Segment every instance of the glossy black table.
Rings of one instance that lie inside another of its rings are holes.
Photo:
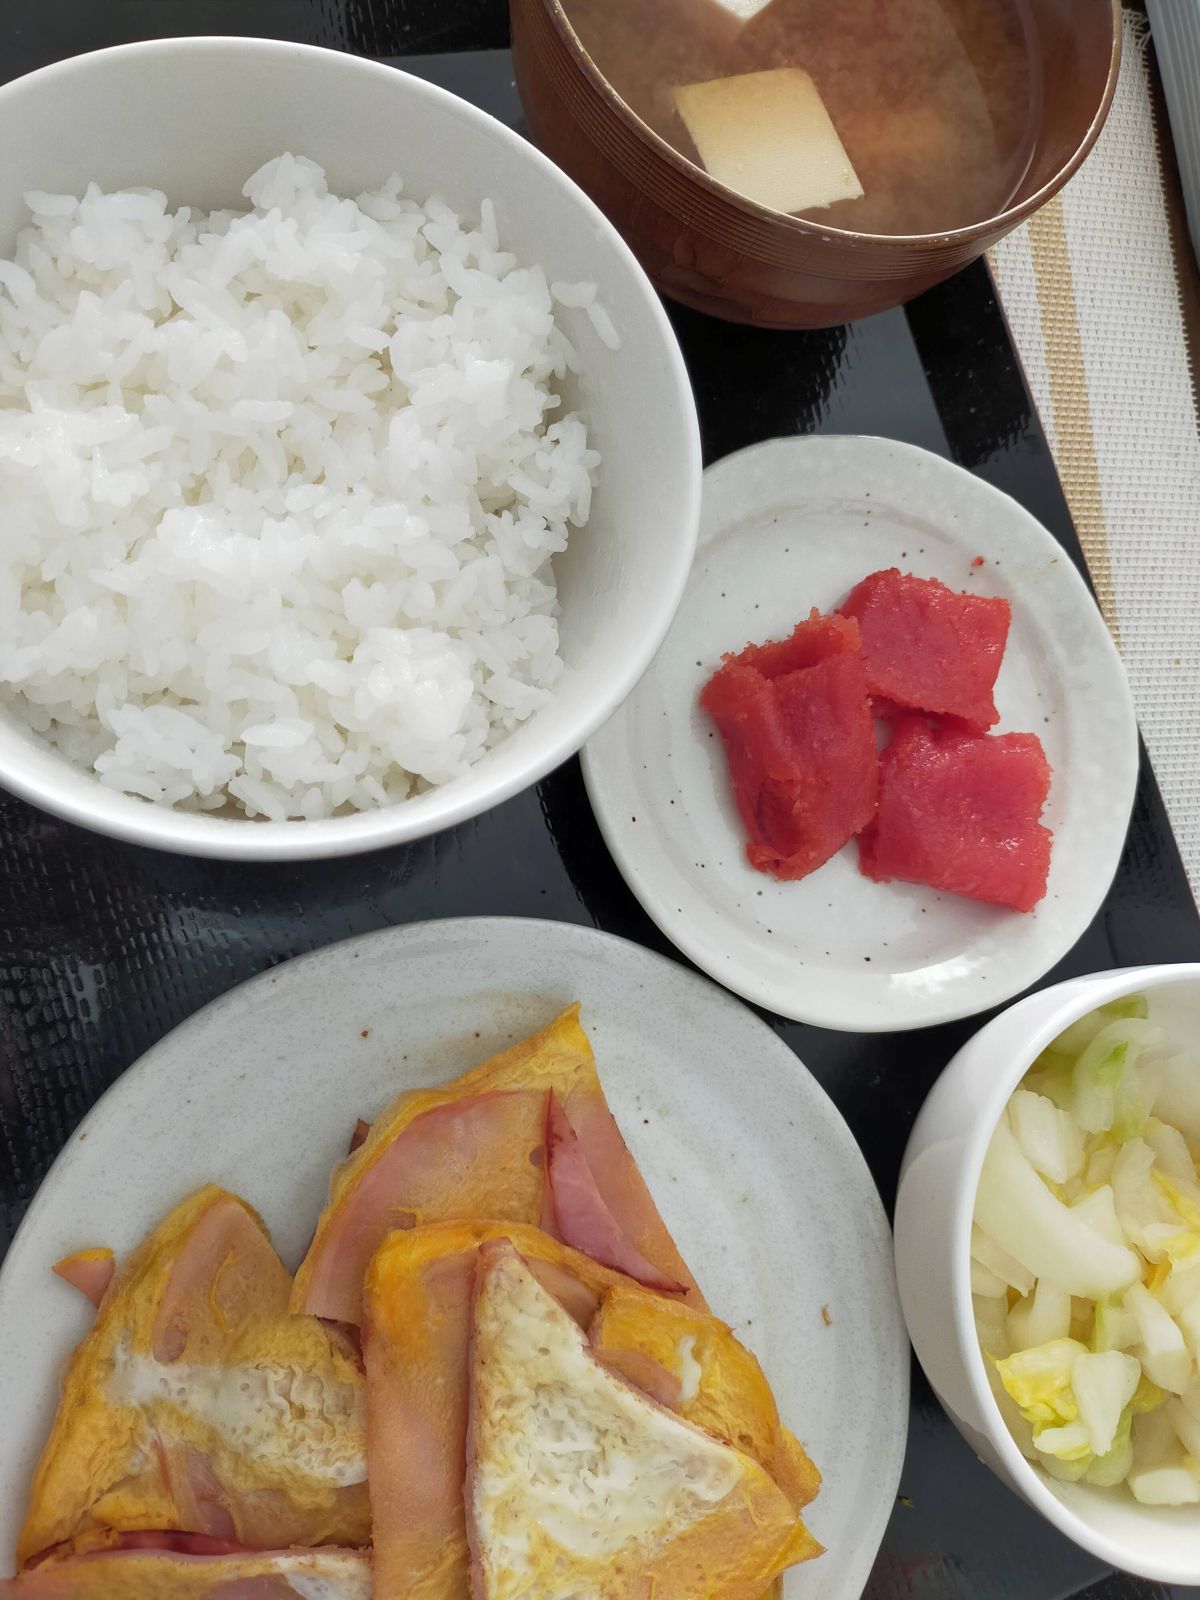
[[[303,951],[389,924],[456,915],[506,913],[593,924],[673,954],[626,888],[602,843],[574,760],[537,787],[477,821],[414,845],[341,862],[257,867],[187,860],[112,843],[58,821],[0,792],[0,1241],[5,1247],[41,1177],[87,1107],[145,1049],[199,1007],[257,971]],[[683,309],[672,313],[697,394],[707,462],[766,437],[801,432],[872,433],[909,441],[947,456],[1015,497],[1050,528],[1082,570],[1083,558],[987,272],[980,264],[906,308],[844,328],[796,335],[732,328]],[[0,9],[0,76],[11,76],[81,50],[173,32],[271,34],[393,58],[516,124],[521,119],[507,54],[504,0],[41,0],[41,5]],[[1084,1600],[1191,1594],[1108,1574],[1001,1487],[959,1438],[915,1369],[910,1443],[901,1492],[866,1594],[872,1600]],[[860,1142],[889,1206],[907,1133],[931,1082],[981,1019],[892,1037],[832,1033],[766,1016],[832,1095]],[[1090,930],[1045,982],[1087,971],[1154,961],[1200,960],[1200,923],[1149,767],[1144,762],[1130,838],[1113,888]]]

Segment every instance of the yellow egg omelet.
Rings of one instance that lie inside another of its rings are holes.
[[[210,1185],[179,1204],[142,1244],[106,1291],[92,1329],[70,1359],[53,1428],[35,1474],[18,1550],[19,1564],[70,1540],[79,1548],[103,1545],[118,1533],[159,1529],[185,1530],[267,1548],[319,1544],[358,1545],[370,1540],[365,1451],[365,1387],[354,1353],[314,1318],[289,1316],[290,1278],[273,1250],[261,1221],[240,1199]]]

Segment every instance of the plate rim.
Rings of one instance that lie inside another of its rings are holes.
[[[875,1458],[880,1495],[874,1496],[853,1547],[841,1546],[847,1561],[845,1588],[827,1591],[830,1600],[858,1600],[884,1538],[901,1480],[910,1424],[910,1346],[895,1277],[891,1224],[875,1179],[852,1129],[823,1085],[789,1044],[736,995],[674,957],[590,924],[536,917],[480,914],[388,925],[329,943],[274,964],[232,986],[183,1019],[141,1054],[107,1087],[71,1131],[39,1185],[0,1264],[0,1343],[9,1317],[21,1311],[10,1303],[12,1282],[36,1244],[36,1233],[54,1216],[58,1187],[69,1177],[73,1161],[83,1157],[79,1135],[110,1124],[120,1128],[124,1101],[139,1094],[164,1056],[175,1056],[219,1014],[253,1004],[255,994],[281,982],[302,985],[304,972],[316,961],[353,959],[355,948],[370,942],[393,944],[396,954],[432,935],[453,939],[458,931],[527,937],[535,927],[544,938],[573,940],[582,949],[597,942],[615,950],[626,968],[639,963],[650,972],[667,970],[673,979],[707,993],[710,1003],[754,1026],[765,1053],[774,1054],[781,1068],[805,1083],[805,1105],[809,1116],[820,1118],[838,1171],[858,1190],[858,1205],[872,1210],[884,1247],[881,1254],[886,1268],[874,1286],[892,1331],[885,1345],[893,1368],[887,1390],[892,1396],[892,1414],[883,1431],[885,1451]],[[11,1552],[0,1553],[0,1571],[11,1558]]]
[[[609,802],[598,751],[600,741],[612,737],[657,664],[657,657],[625,702],[583,748],[580,757],[586,791],[602,837],[628,889],[674,948],[713,981],[745,1000],[786,1019],[835,1031],[866,1034],[912,1031],[985,1014],[998,1009],[1037,984],[1076,945],[1102,907],[1118,871],[1123,847],[1117,850],[1109,872],[1093,877],[1091,895],[1076,898],[1077,910],[1069,920],[1070,936],[1045,964],[996,986],[979,1004],[966,997],[949,1005],[930,1001],[901,1015],[863,1016],[835,1003],[825,1008],[814,989],[812,1002],[793,1003],[772,983],[758,981],[752,970],[739,969],[736,983],[723,968],[721,949],[697,934],[670,911],[669,898],[641,874],[644,851],[631,846],[634,835],[620,822],[626,808]],[[718,475],[744,469],[750,458],[852,447],[909,457],[961,482],[965,478],[980,497],[1007,504],[1056,554],[1067,557],[1068,581],[1077,585],[1093,611],[1108,654],[1126,728],[1128,760],[1122,840],[1127,836],[1136,796],[1141,763],[1139,726],[1128,675],[1092,591],[1069,552],[1037,517],[1012,496],[944,456],[911,443],[871,434],[802,434],[764,439],[713,461],[704,470],[705,488]],[[709,495],[703,497],[697,557],[725,531],[710,522]],[[675,628],[687,607],[697,576],[698,560],[676,615]]]

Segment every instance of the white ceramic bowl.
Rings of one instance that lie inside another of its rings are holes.
[[[912,1342],[929,1381],[953,1422],[981,1459],[1064,1534],[1107,1563],[1164,1583],[1200,1585],[1200,1512],[1197,1507],[1157,1508],[1138,1505],[1127,1492],[1056,1482],[1030,1464],[1018,1450],[991,1394],[975,1331],[969,1281],[970,1229],[980,1171],[993,1130],[1011,1093],[1041,1050],[1067,1026],[1100,1005],[1136,991],[1148,994],[1151,1016],[1182,1040],[1200,1040],[1200,964],[1182,964],[1127,969],[1070,980],[1025,999],[988,1024],[959,1051],[942,1073],[918,1117],[903,1162],[895,1218],[895,1249],[901,1301]]]
[[[603,348],[583,312],[564,312],[568,331],[586,355],[585,370],[567,401],[585,410],[604,463],[590,522],[555,565],[561,604],[560,627],[566,670],[551,703],[459,780],[390,808],[322,821],[275,823],[177,812],[108,790],[11,723],[0,723],[0,785],[73,821],[125,839],[193,854],[249,859],[291,859],[357,852],[419,837],[478,814],[536,781],[576,751],[630,692],[668,631],[692,563],[699,515],[700,453],[695,409],[680,352],[658,298],[619,235],[581,190],[526,141],[468,103],[395,69],[340,53],[287,43],[221,38],[167,40],[96,52],[37,72],[0,89],[0,257],[11,254],[27,189],[78,192],[91,179],[108,188],[143,184],[163,188],[174,205],[244,206],[240,186],[261,163],[287,149],[324,164],[332,188],[354,194],[399,172],[418,199],[435,192],[468,214],[492,197],[504,242],[524,261],[542,263],[550,280],[594,281],[622,336],[620,351]]]

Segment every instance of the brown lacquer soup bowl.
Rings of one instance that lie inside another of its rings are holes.
[[[1115,90],[1121,47],[1120,0],[1022,0],[1031,41],[1031,156],[1027,172],[1007,205],[985,220],[940,234],[890,235],[856,232],[766,209],[720,184],[655,132],[623,102],[582,45],[560,0],[510,0],[516,80],[532,135],[539,145],[594,198],[626,239],[659,289],[671,298],[727,320],[781,328],[825,327],[900,304],[973,261],[1055,195],[1082,163],[1100,133]]]

